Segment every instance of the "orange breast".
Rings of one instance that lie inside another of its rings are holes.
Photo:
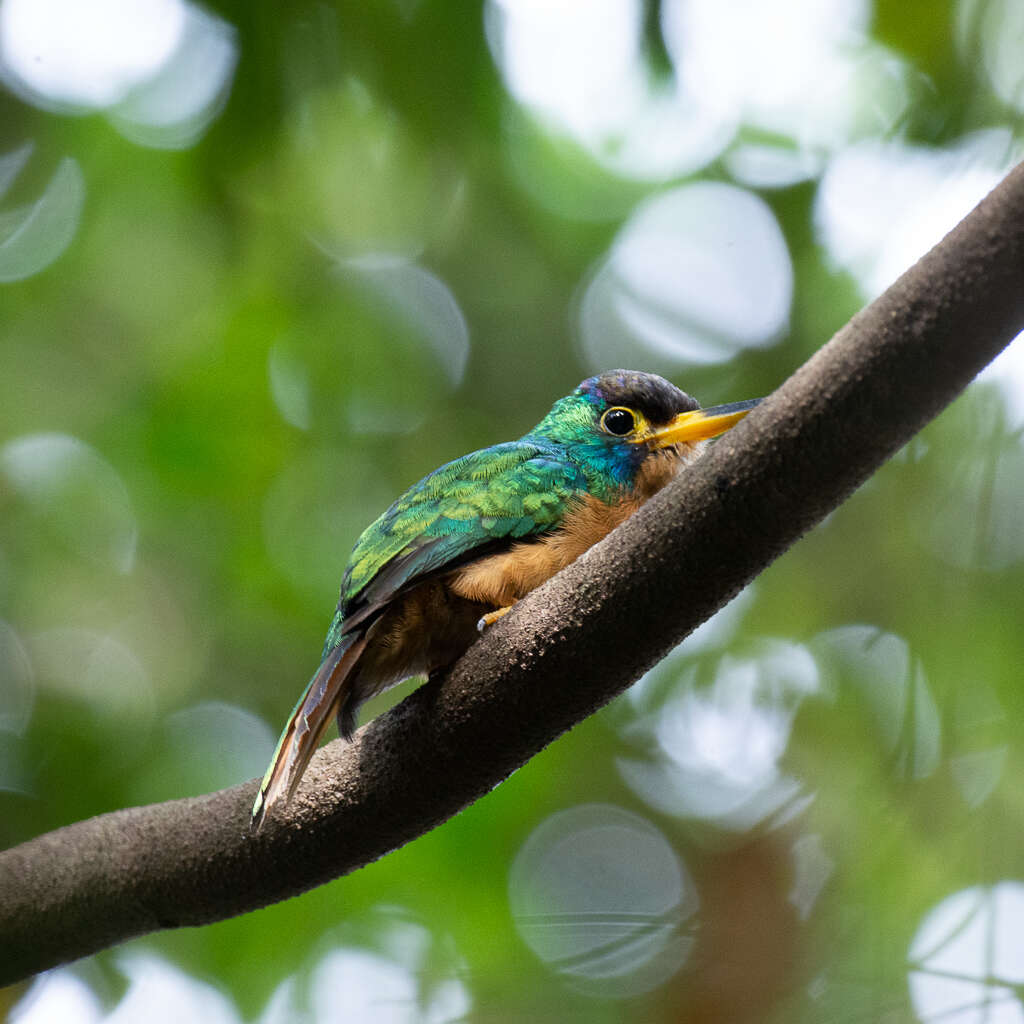
[[[449,584],[454,593],[467,599],[492,605],[499,608],[511,605],[568,565],[638,510],[640,506],[674,477],[678,471],[700,451],[703,446],[685,444],[653,453],[642,464],[632,494],[610,505],[588,495],[567,513],[562,526],[555,532],[515,544],[509,551],[483,558],[455,572]]]
[[[509,551],[483,558],[457,571],[450,582],[451,589],[459,596],[498,607],[508,606],[534,589],[570,563],[636,511],[640,504],[638,500],[630,499],[614,505],[609,505],[588,496],[567,513],[563,526],[558,531],[538,538],[517,543]]]

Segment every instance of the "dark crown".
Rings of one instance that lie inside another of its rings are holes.
[[[602,399],[608,407],[624,406],[642,413],[651,424],[658,425],[668,424],[677,414],[701,408],[696,400],[659,375],[635,371],[619,369],[608,371],[584,381],[579,388],[581,392]]]

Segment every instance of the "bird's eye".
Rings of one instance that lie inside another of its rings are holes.
[[[635,429],[635,417],[632,411],[623,407],[613,407],[603,414],[600,421],[601,428],[607,433],[617,436],[625,436]]]

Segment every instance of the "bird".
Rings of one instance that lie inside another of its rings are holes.
[[[635,512],[701,452],[707,440],[728,430],[760,402],[756,399],[702,409],[695,399],[657,374],[618,369],[590,377],[554,405],[544,418],[520,439],[483,448],[439,467],[404,492],[355,542],[342,582],[339,602],[327,634],[320,665],[296,705],[282,733],[252,809],[252,827],[257,830],[278,802],[290,800],[330,721],[336,718],[341,737],[352,740],[361,703],[410,676],[428,674],[455,661],[482,631],[500,618],[520,599],[557,573]]]

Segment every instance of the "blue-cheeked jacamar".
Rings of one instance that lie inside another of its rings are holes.
[[[702,410],[694,399],[658,375],[615,369],[584,381],[569,395],[557,401],[545,418],[521,439],[479,450],[440,467],[407,490],[357,540],[342,582],[339,604],[328,632],[321,663],[283,731],[252,811],[256,827],[279,799],[291,797],[330,720],[336,716],[342,737],[352,738],[360,704],[409,676],[430,672],[455,661],[483,628],[623,522],[701,451],[702,442],[731,428],[758,402],[754,400]]]

